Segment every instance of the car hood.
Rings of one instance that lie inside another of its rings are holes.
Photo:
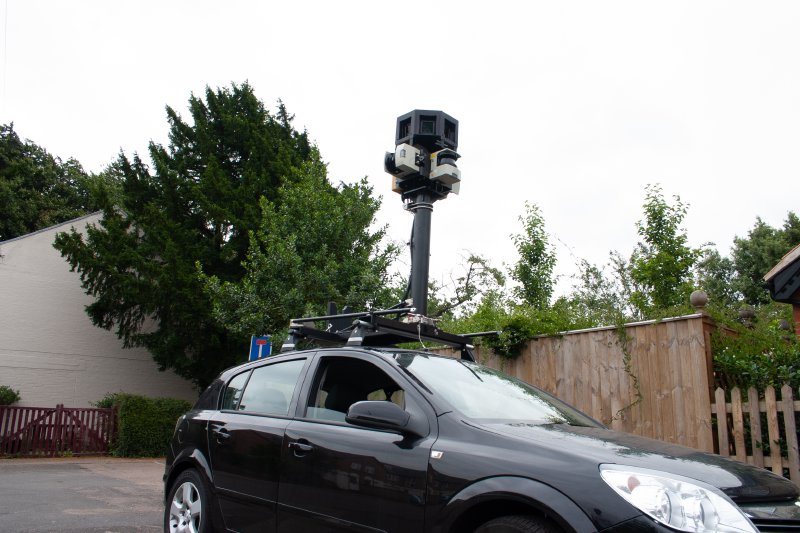
[[[701,452],[695,449],[598,427],[585,427],[562,424],[489,423],[482,425],[491,431],[515,439],[520,439],[529,442],[534,441],[539,448],[548,448],[554,453],[575,455],[575,461],[591,461],[597,465],[604,464],[625,465],[671,473],[704,482],[720,489],[737,502],[755,502],[798,497],[798,490],[791,482],[764,469],[748,465],[713,454]]]

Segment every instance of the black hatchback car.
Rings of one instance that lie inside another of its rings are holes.
[[[192,410],[179,419],[166,463],[164,529],[170,532],[325,532],[329,531],[390,532],[705,532],[800,531],[799,491],[791,482],[764,470],[691,449],[608,430],[601,424],[535,387],[473,362],[421,352],[387,348],[343,347],[284,353],[227,370],[203,393]]]

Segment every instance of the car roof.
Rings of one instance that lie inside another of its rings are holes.
[[[377,347],[345,346],[343,347],[334,347],[312,348],[296,351],[284,352],[272,355],[253,361],[243,363],[225,370],[219,375],[219,379],[226,381],[234,375],[246,370],[279,361],[313,356],[317,353],[334,354],[338,353],[345,354],[364,354],[396,365],[394,355],[402,354],[432,356],[449,358],[448,356],[428,351],[390,347]]]
[[[346,347],[327,347],[325,348],[311,348],[304,350],[285,352],[272,355],[253,361],[249,361],[226,369],[220,373],[219,379],[226,381],[234,375],[246,370],[279,361],[286,360],[290,360],[305,357],[310,357],[319,352],[332,353],[359,353],[372,355],[384,360],[391,360],[394,353],[407,352],[413,352],[413,350],[408,350],[388,348]]]

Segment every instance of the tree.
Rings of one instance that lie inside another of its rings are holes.
[[[450,283],[441,285],[433,281],[429,282],[429,290],[428,315],[434,318],[444,318],[453,319],[456,315],[465,316],[474,313],[486,297],[496,298],[502,295],[505,283],[505,277],[499,269],[492,266],[488,259],[476,254],[470,254],[460,266],[460,273],[450,275]]]
[[[0,125],[0,241],[13,238],[84,215],[97,209],[93,193],[102,177],[87,175],[76,160],[70,159],[64,162],[30,141],[22,141],[11,125]]]
[[[571,293],[564,299],[568,305],[575,321],[586,323],[588,327],[603,325],[614,325],[622,323],[635,316],[635,311],[630,302],[632,287],[629,264],[621,254],[617,251],[609,253],[609,261],[603,268],[593,265],[584,260],[580,261],[577,282],[573,287]]]
[[[553,272],[556,262],[556,255],[548,240],[543,217],[537,205],[525,203],[525,215],[518,217],[523,227],[522,233],[511,235],[519,256],[517,263],[510,269],[510,275],[519,285],[513,289],[514,294],[520,301],[539,309],[543,309],[548,307],[554,286]]]
[[[735,275],[733,282],[734,289],[739,292],[746,303],[756,306],[769,303],[770,299],[768,291],[763,287],[763,277],[785,254],[800,242],[800,220],[793,212],[789,212],[782,228],[774,228],[758,217],[753,227],[745,238],[735,237],[732,252],[732,258]]]
[[[689,295],[693,291],[692,276],[693,268],[700,255],[700,251],[687,246],[688,236],[680,226],[687,212],[687,206],[683,204],[678,196],[674,196],[674,205],[668,204],[664,199],[661,187],[657,185],[648,185],[646,189],[646,200],[643,206],[645,218],[637,223],[637,231],[642,240],[637,245],[630,262],[630,272],[635,288],[630,299],[641,315],[648,316],[655,312],[687,304]]]
[[[295,171],[296,177],[278,189],[275,202],[263,197],[261,201],[262,216],[260,228],[252,234],[250,249],[244,262],[245,275],[237,281],[221,281],[219,277],[201,274],[213,304],[214,317],[230,331],[240,336],[285,330],[292,317],[325,314],[327,302],[332,300],[355,309],[370,307],[385,307],[392,304],[388,268],[397,253],[394,246],[380,247],[386,230],[369,231],[381,202],[372,197],[372,190],[364,180],[357,184],[334,187],[327,181],[325,167],[319,160],[311,160]]]
[[[738,302],[740,297],[735,287],[735,276],[734,265],[731,259],[723,256],[714,248],[706,248],[703,252],[696,266],[697,278],[697,285],[706,292],[712,305],[722,307],[734,307]]]
[[[243,359],[248,339],[216,320],[214,301],[205,289],[208,278],[234,283],[244,279],[255,259],[247,253],[260,243],[283,244],[258,233],[273,229],[263,221],[275,212],[278,199],[284,199],[293,185],[308,193],[310,179],[335,198],[338,194],[364,196],[363,188],[334,192],[324,177],[324,166],[306,134],[292,127],[292,117],[281,103],[275,116],[267,111],[247,83],[216,90],[206,89],[204,99],[192,95],[189,100],[190,122],[184,121],[170,106],[166,109],[170,127],[168,147],[153,143],[148,147],[153,170],[136,155],[131,159],[122,154],[108,171],[123,183],[119,203],[106,194],[99,226],[88,229],[86,238],[75,232],[59,234],[54,245],[80,275],[84,289],[96,299],[86,310],[95,325],[115,330],[126,346],[147,347],[161,368],[170,368],[204,386],[222,369]],[[301,246],[318,246],[337,223],[350,228],[351,219],[340,212],[317,212],[310,218],[301,210],[295,210],[293,223],[309,236],[318,231],[318,241]],[[296,269],[303,269],[302,258],[292,257],[290,248],[279,255]],[[371,244],[350,240],[335,245],[356,250]],[[362,235],[355,231],[336,234],[349,238]]]

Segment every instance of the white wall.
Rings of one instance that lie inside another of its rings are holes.
[[[0,385],[7,385],[20,391],[23,400],[17,405],[40,406],[54,406],[59,403],[69,407],[87,407],[110,392],[125,392],[150,396],[163,396],[193,400],[198,396],[191,383],[169,371],[160,372],[149,353],[143,349],[124,349],[114,333],[93,326],[83,308],[93,300],[81,288],[78,272],[70,272],[68,264],[52,246],[56,233],[68,230],[73,225],[82,232],[87,223],[97,222],[99,214],[86,217],[22,237],[0,243],[0,364]]]

